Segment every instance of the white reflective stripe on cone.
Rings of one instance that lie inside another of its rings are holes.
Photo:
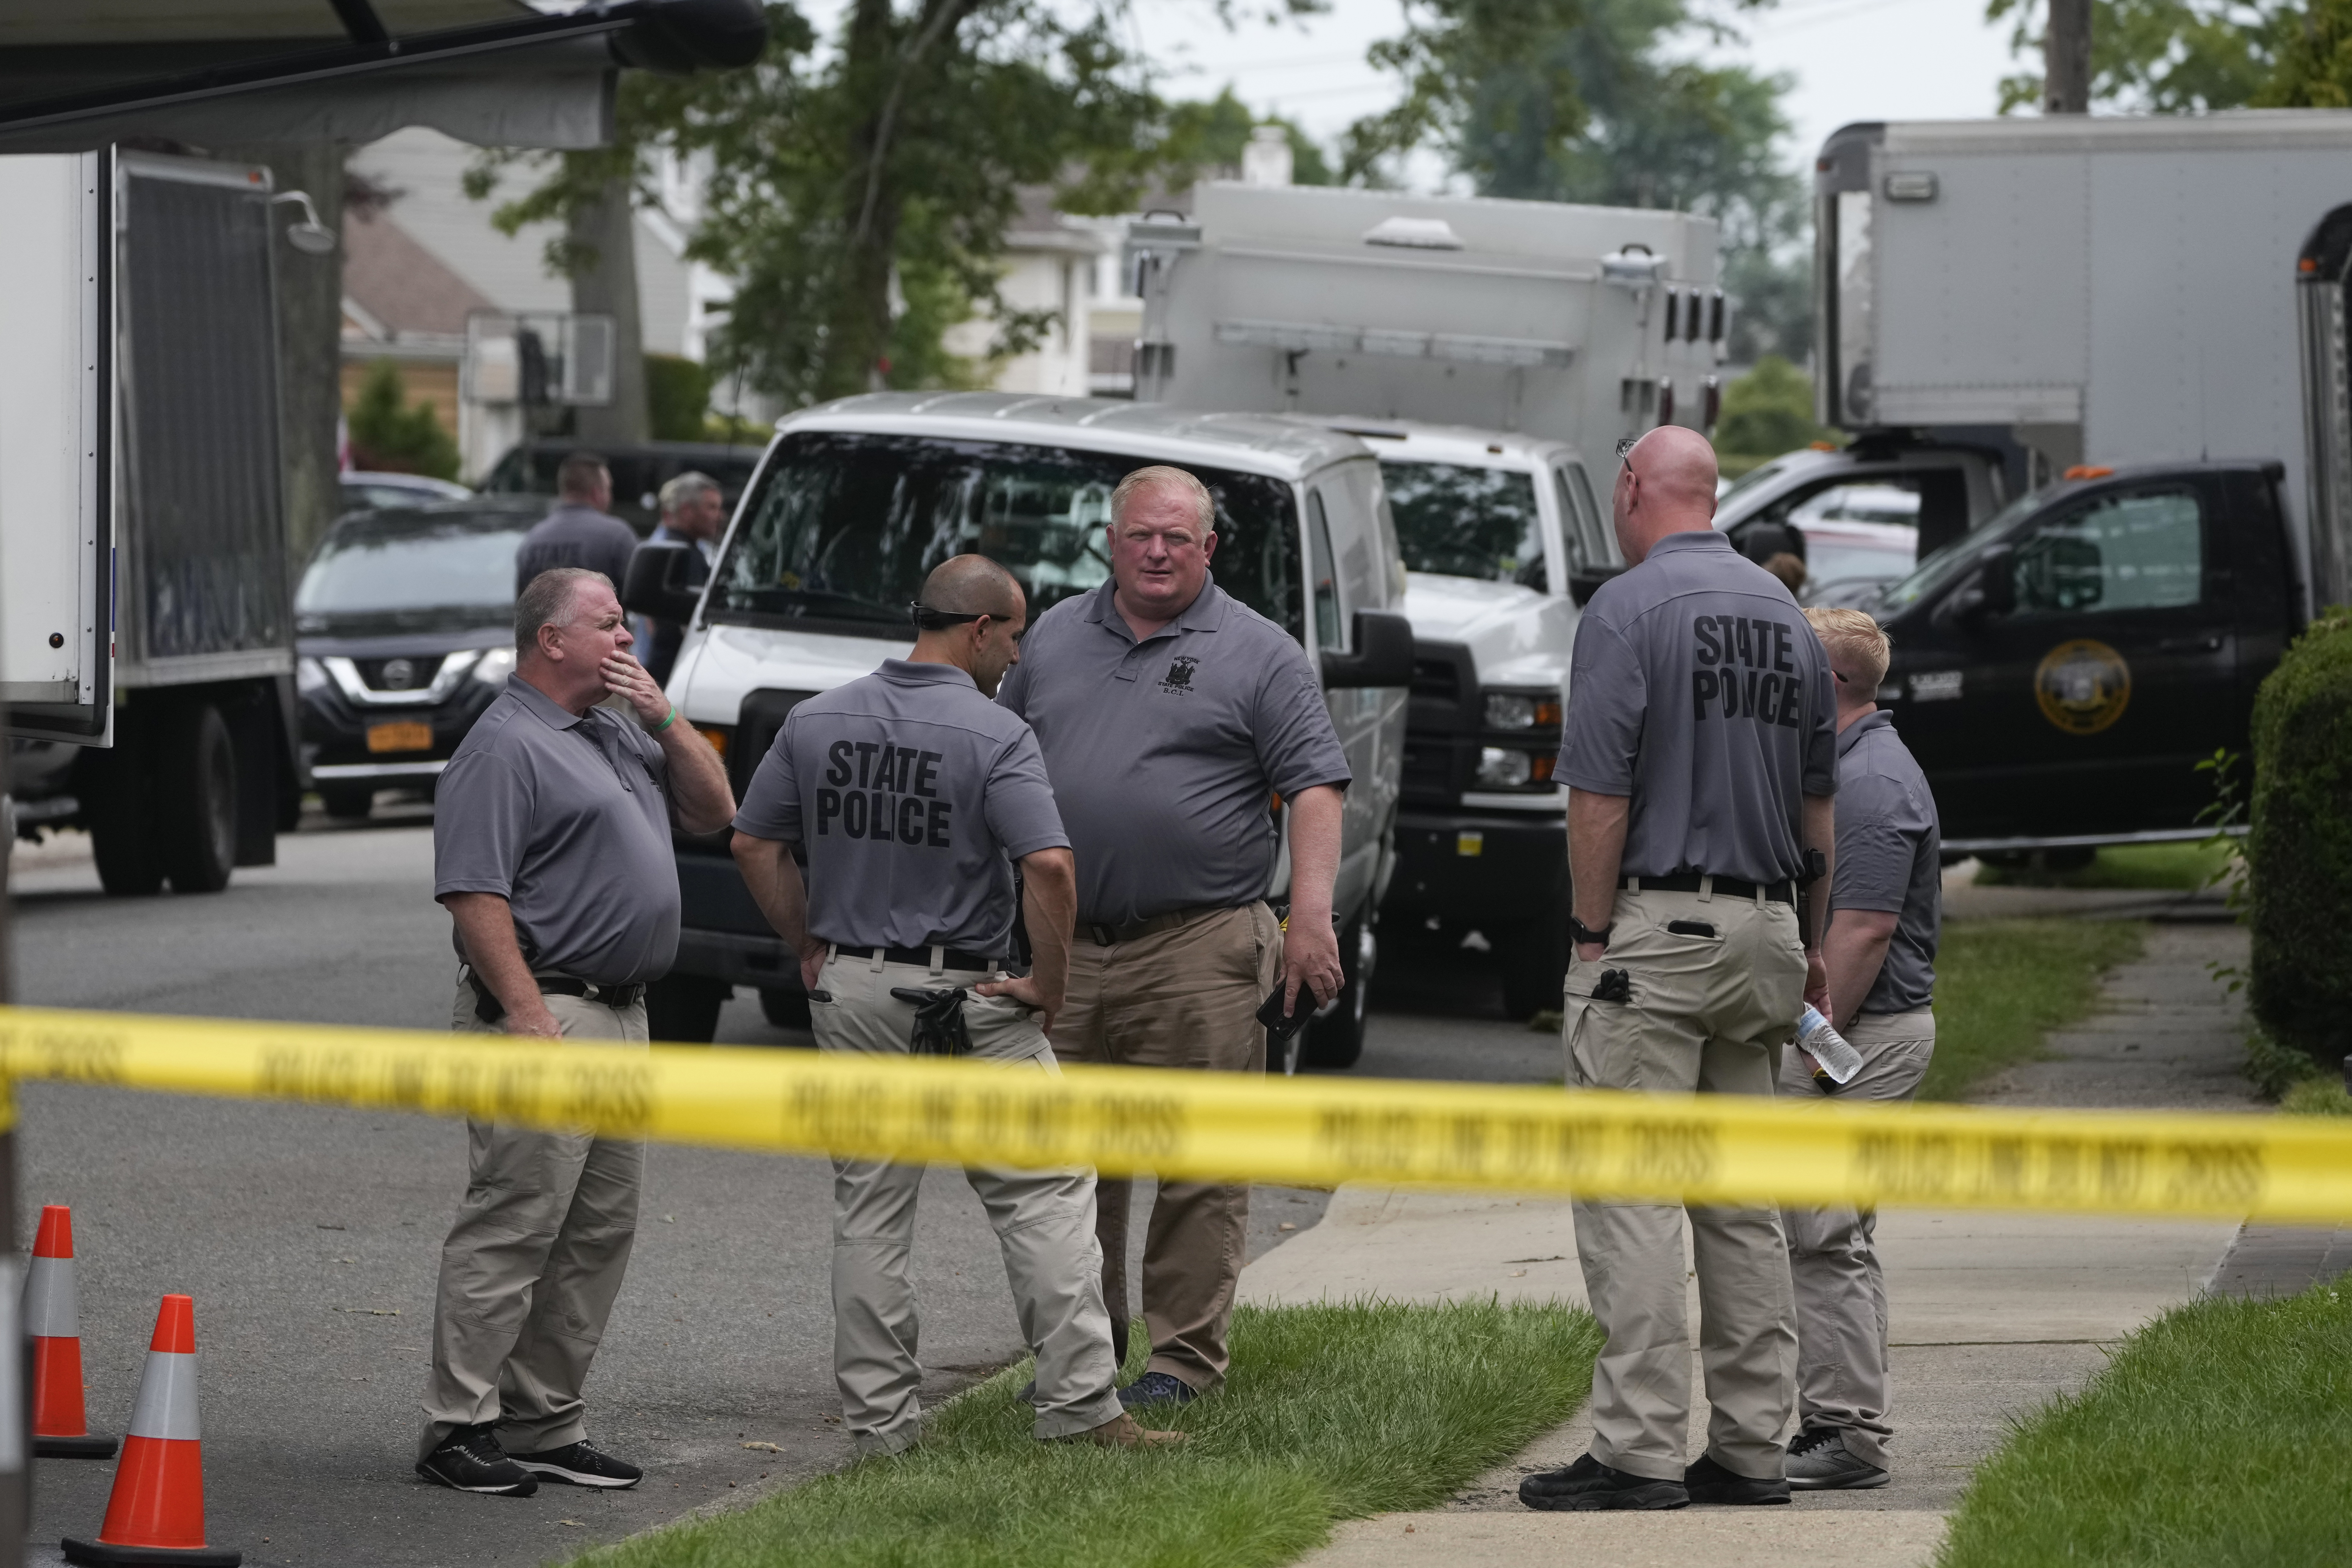
[[[197,1399],[197,1367],[194,1354],[150,1351],[129,1428],[129,1435],[157,1439],[197,1441],[200,1437]]]
[[[23,1297],[24,1332],[30,1337],[79,1338],[78,1300],[72,1258],[31,1258]]]

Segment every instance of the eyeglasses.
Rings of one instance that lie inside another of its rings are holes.
[[[1615,455],[1622,464],[1628,462],[1631,451],[1642,437],[1638,436],[1628,436],[1620,438],[1615,445]]]
[[[942,630],[951,626],[986,619],[996,619],[1001,625],[1010,618],[992,612],[961,613],[940,611],[916,602],[910,602],[908,607],[911,623],[920,631]],[[1012,637],[1016,645],[1025,637],[1028,626],[1024,623]]]

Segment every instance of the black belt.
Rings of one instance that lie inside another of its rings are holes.
[[[927,969],[933,968],[933,948],[877,948],[837,945],[835,952],[841,956],[871,959],[878,951],[886,962],[919,966]],[[1001,962],[999,958],[951,948],[940,951],[940,970],[994,970]]]
[[[1195,906],[1171,910],[1156,916],[1116,925],[1080,923],[1076,929],[1077,934],[1085,936],[1099,946],[1113,946],[1178,928],[1207,917],[1225,912],[1227,908],[1246,906]]]
[[[1638,882],[1638,891],[1656,890],[1696,893],[1702,890],[1703,873],[1686,872],[1660,877],[1626,877],[1620,879],[1620,889],[1631,888]],[[1759,884],[1743,879],[1716,875],[1711,881],[1714,895],[1752,900],[1758,897]],[[1796,901],[1794,879],[1785,879],[1762,886],[1762,898],[1767,901],[1794,905]]]
[[[643,984],[601,984],[562,975],[533,976],[541,994],[559,994],[593,1000],[620,1012],[635,1005],[646,990]],[[487,1026],[497,1026],[505,1016],[507,1011],[493,991],[474,973],[469,970],[465,978],[477,995],[477,1017]]]

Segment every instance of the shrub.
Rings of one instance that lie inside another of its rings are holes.
[[[644,357],[650,434],[655,440],[696,441],[706,439],[706,417],[711,389],[709,373],[702,363],[681,356],[647,353]]]
[[[455,480],[461,459],[456,441],[441,426],[430,399],[409,405],[396,363],[386,358],[372,365],[346,415],[353,463],[361,470],[415,473]]]
[[[1732,382],[1725,390],[1715,443],[1720,452],[1769,458],[1829,437],[1829,433],[1813,420],[1812,384],[1803,372],[1778,354],[1767,354],[1746,374]]]
[[[2247,851],[2252,956],[2249,990],[2254,1016],[2272,1038],[2332,1068],[2352,1048],[2352,616],[2337,609],[2316,622],[2293,644],[2258,693],[2252,724],[2255,768]]]

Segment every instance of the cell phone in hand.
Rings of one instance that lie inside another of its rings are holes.
[[[1287,1016],[1284,1013],[1285,994],[1284,986],[1278,983],[1255,1014],[1256,1020],[1268,1030],[1273,1043],[1278,1045],[1305,1026],[1316,1010],[1312,993],[1302,985],[1293,1010]]]

